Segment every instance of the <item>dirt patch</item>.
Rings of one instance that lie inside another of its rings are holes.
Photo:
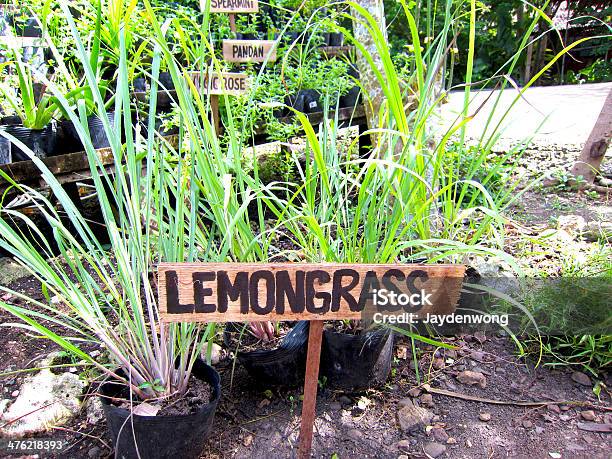
[[[148,404],[159,408],[156,415],[161,416],[186,415],[195,413],[204,405],[210,402],[212,390],[209,384],[195,377],[191,377],[189,383],[188,389],[184,395],[171,397],[156,401],[149,401]],[[129,410],[131,405],[136,409],[139,403],[132,404],[129,400],[128,388],[124,388],[119,395],[123,400],[113,400],[112,404],[118,407]]]

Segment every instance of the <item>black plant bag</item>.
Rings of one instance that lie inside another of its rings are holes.
[[[197,413],[180,416],[144,416],[134,415],[130,420],[130,414],[128,410],[111,405],[106,397],[101,398],[108,426],[118,458],[133,459],[138,458],[134,440],[135,436],[140,458],[153,459],[172,458],[181,459],[198,458],[204,448],[207,437],[211,430],[217,406],[221,396],[220,379],[219,374],[210,366],[206,364],[201,360],[197,360],[192,371],[192,376],[200,379],[210,384],[212,391],[211,399],[209,403],[202,406]],[[107,397],[116,397],[121,390],[125,390],[125,386],[109,383],[101,385],[100,393]]]
[[[252,378],[263,385],[295,386],[304,383],[306,352],[309,326],[307,321],[300,321],[295,324],[291,330],[283,339],[278,348],[270,350],[257,350],[249,352],[238,352],[237,357],[239,362],[247,371]],[[224,334],[224,342],[231,352],[236,350],[231,348],[231,334],[237,336],[245,325],[231,323],[226,326]],[[243,333],[249,333],[246,329]]]
[[[372,387],[384,385],[390,372],[391,366],[393,343],[393,333],[386,329],[380,328],[372,331],[368,331],[355,335],[340,333],[330,330],[324,330],[321,355],[320,375],[325,378],[327,386],[333,389],[354,390],[362,390]]]

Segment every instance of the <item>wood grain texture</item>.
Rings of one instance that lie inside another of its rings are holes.
[[[313,434],[314,420],[316,412],[316,400],[317,394],[322,338],[324,321],[318,320],[310,322],[304,389],[298,456],[299,459],[307,459],[311,457],[311,450]]]
[[[461,265],[375,265],[271,263],[163,263],[158,266],[159,309],[162,320],[169,322],[214,322],[284,320],[331,320],[367,318],[376,311],[390,313],[385,309],[373,304],[371,292],[375,289],[392,287],[397,293],[414,294],[422,291],[429,294],[428,302],[412,312],[418,315],[452,313],[455,309],[466,268]],[[403,309],[395,312],[403,313]]]
[[[270,62],[275,62],[277,57],[276,46],[276,41],[272,40],[223,40],[222,49],[224,60],[228,62],[244,63],[255,62],[265,62],[266,60]]]

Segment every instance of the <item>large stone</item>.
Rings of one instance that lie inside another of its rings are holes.
[[[433,442],[428,442],[430,443],[425,444],[423,448],[424,452],[429,456],[433,458],[436,458],[442,455],[446,450],[446,446],[442,444]]]
[[[406,431],[410,431],[426,425],[430,423],[433,417],[433,413],[426,409],[416,406],[410,400],[410,403],[406,402],[402,406],[397,413],[398,420],[401,430]]]
[[[487,383],[485,375],[479,372],[467,370],[462,372],[457,375],[457,380],[463,384],[470,385],[478,385],[482,388],[486,388]]]
[[[24,381],[18,397],[5,411],[0,418],[3,425],[0,429],[0,434],[12,437],[20,437],[29,434],[47,431],[49,426],[60,426],[68,421],[78,413],[81,407],[80,397],[85,386],[85,382],[79,379],[78,375],[70,373],[53,374],[49,369],[43,369],[36,374],[28,377]],[[52,354],[39,365],[42,367],[49,366],[57,354]]]

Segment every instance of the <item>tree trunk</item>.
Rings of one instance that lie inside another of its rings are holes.
[[[381,106],[384,100],[384,95],[380,83],[372,71],[370,63],[366,60],[362,54],[358,50],[356,62],[360,75],[360,81],[370,103],[365,103],[368,128],[371,129],[378,127],[378,117]],[[376,67],[382,71],[383,64],[376,46],[371,34],[365,25],[357,20],[353,20],[353,31],[355,39],[362,44],[371,56]],[[372,15],[385,35],[386,39],[386,24],[384,10],[383,0],[359,0],[358,3]],[[359,13],[353,9],[353,17],[359,18]],[[372,145],[377,144],[372,134]]]
[[[572,168],[571,172],[575,177],[582,176],[588,184],[592,184],[609,146],[612,135],[612,88],[608,94],[598,118],[585,144],[577,161]]]

